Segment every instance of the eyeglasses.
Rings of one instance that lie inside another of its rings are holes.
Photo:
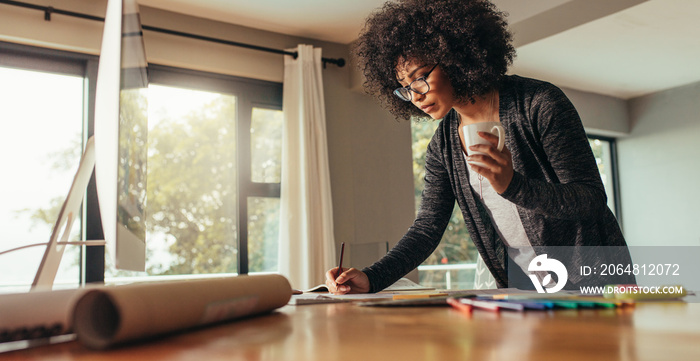
[[[402,100],[407,101],[412,101],[412,96],[411,92],[423,95],[427,93],[431,89],[427,81],[428,77],[437,66],[439,64],[435,64],[425,75],[412,81],[410,84],[404,87],[400,87],[394,90],[394,94]]]

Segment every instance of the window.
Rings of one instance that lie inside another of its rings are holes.
[[[617,179],[615,158],[615,142],[614,138],[608,138],[596,136],[589,136],[589,142],[595,158],[607,196],[608,206],[620,221],[620,213],[618,196]]]
[[[282,117],[282,84],[152,65],[149,69],[150,86],[145,96],[149,106],[148,178],[147,183],[147,273],[116,270],[104,253],[105,247],[74,247],[66,251],[57,281],[76,286],[82,279],[90,282],[128,277],[210,274],[245,274],[251,272],[276,272],[281,163]],[[0,79],[3,159],[13,177],[3,176],[0,226],[13,242],[3,242],[0,251],[32,243],[47,242],[58,210],[67,193],[79,161],[83,142],[92,129],[92,116],[82,116],[93,108],[97,58],[36,48],[0,43]],[[36,247],[0,257],[0,285],[28,289],[43,254],[44,247]],[[93,186],[86,195],[87,217],[75,232],[74,239],[100,239],[101,227],[95,204],[96,194]]]
[[[278,270],[278,246],[280,201],[278,187],[268,196],[249,196],[247,201],[248,213],[248,226],[249,272],[274,272]],[[257,184],[280,184],[281,176],[283,114],[279,109],[253,107],[252,120],[250,129],[251,139],[251,181]]]
[[[149,113],[147,201],[147,270],[145,274],[117,270],[107,264],[106,277],[125,277],[206,274],[243,274],[251,272],[277,272],[277,250],[282,119],[281,104],[281,84],[258,81],[160,66],[150,65],[149,70],[150,85],[147,92]]]
[[[70,59],[57,52],[48,51],[39,59],[22,47],[0,42],[0,127],[0,154],[3,166],[0,188],[0,228],[2,232],[1,251],[34,244],[48,242],[63,201],[67,195],[80,159],[83,140],[84,111],[86,58],[81,57]],[[29,289],[44,253],[44,247],[31,247],[0,256],[0,292],[21,292]],[[81,267],[81,248],[77,246],[67,246],[56,279],[56,287],[73,287],[79,283]],[[73,227],[69,241],[78,241],[82,234],[82,223],[79,219]]]

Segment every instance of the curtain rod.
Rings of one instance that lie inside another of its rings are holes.
[[[282,50],[226,40],[172,30],[145,25],[141,24],[142,29],[172,35],[206,41],[256,50],[285,55],[291,55],[296,59],[299,53]],[[0,0],[0,4],[4,4],[44,11],[44,21],[51,21],[51,14],[57,14],[75,17],[90,20],[104,22],[104,18],[81,13],[58,9],[51,6],[43,6],[16,1],[6,0]],[[345,66],[345,59],[341,58],[321,58],[325,69],[327,62],[341,67]]]

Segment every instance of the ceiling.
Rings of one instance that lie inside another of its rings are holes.
[[[509,14],[508,20],[513,30],[517,54],[512,73],[543,79],[564,87],[627,99],[675,87],[700,81],[700,43],[698,19],[700,15],[700,1],[671,0],[491,0],[502,10]],[[382,5],[385,0],[364,0],[342,1],[316,0],[138,0],[139,4],[205,18],[286,34],[346,44],[354,41],[367,15]]]

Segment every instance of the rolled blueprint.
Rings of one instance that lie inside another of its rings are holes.
[[[87,347],[95,349],[102,349],[133,340],[140,340],[172,332],[235,319],[246,316],[263,314],[285,305],[291,297],[292,289],[287,279],[279,275],[234,276],[232,277],[124,285],[87,290],[78,300],[75,306],[73,316],[73,328],[79,341]]]

